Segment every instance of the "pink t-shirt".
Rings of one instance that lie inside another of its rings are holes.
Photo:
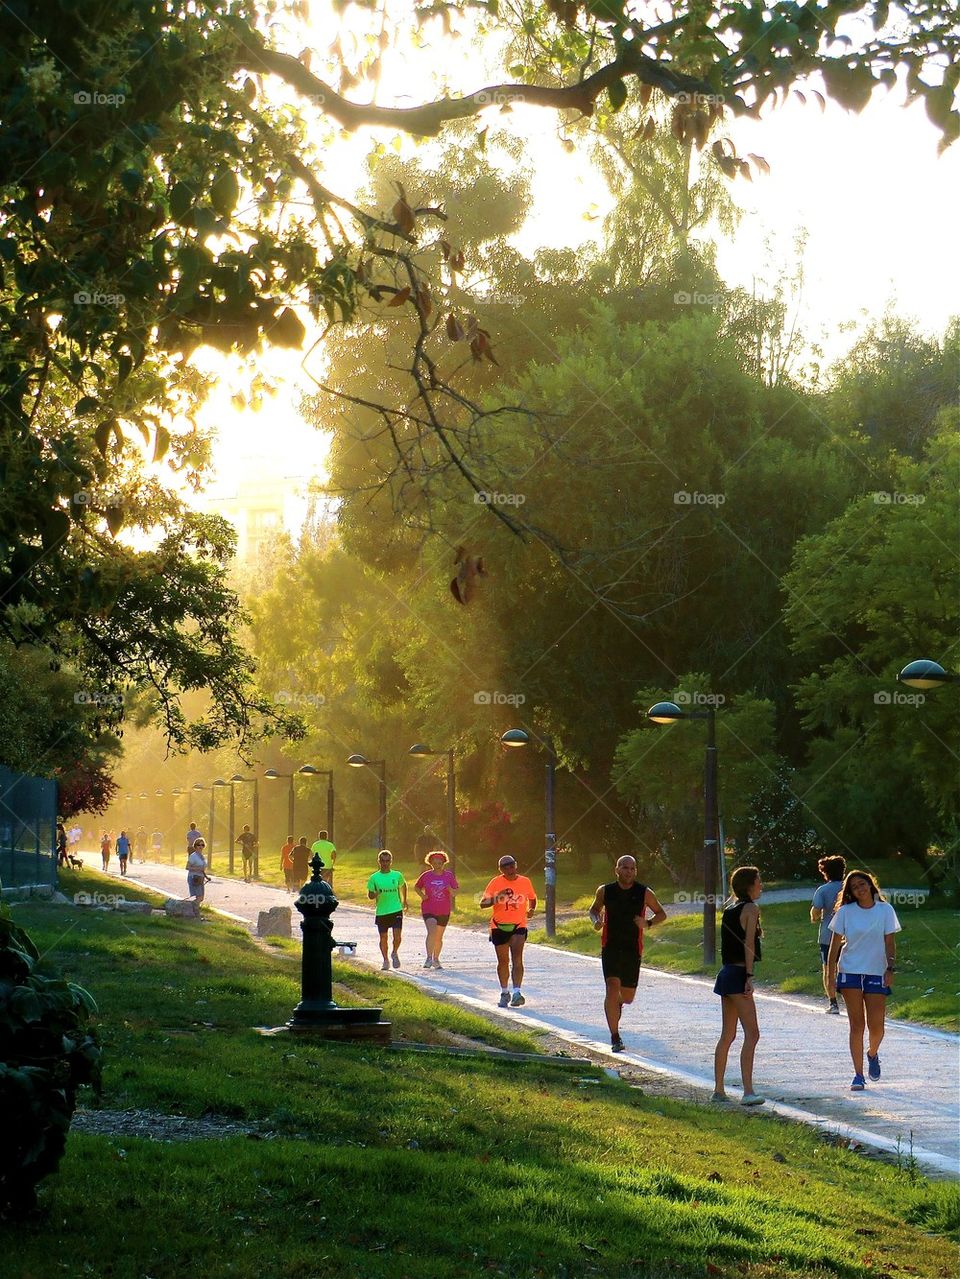
[[[451,913],[451,897],[460,889],[457,880],[452,870],[446,869],[439,872],[428,870],[421,874],[414,886],[425,893],[421,903],[421,910],[423,915],[446,915]]]

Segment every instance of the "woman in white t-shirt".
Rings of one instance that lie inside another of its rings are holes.
[[[828,956],[828,993],[832,999],[838,990],[842,994],[848,1015],[850,1051],[855,1073],[850,1090],[861,1091],[865,1088],[863,1065],[865,1028],[868,1034],[867,1062],[869,1078],[876,1083],[881,1077],[879,1047],[884,1035],[886,999],[891,993],[896,954],[895,934],[902,929],[893,907],[883,899],[875,877],[865,872],[851,871],[845,878],[840,895],[840,903],[829,925],[833,935]]]

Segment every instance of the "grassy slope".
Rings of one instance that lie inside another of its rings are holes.
[[[894,997],[890,1002],[890,1016],[923,1021],[943,1029],[960,1030],[960,970],[958,966],[960,935],[960,914],[954,910],[926,906],[899,908],[898,913],[903,930],[898,936],[898,970]],[[802,902],[764,906],[760,903],[764,930],[763,959],[757,971],[762,985],[775,985],[786,992],[822,995],[817,930],[809,921],[809,904]],[[650,931],[646,939],[644,960],[648,965],[684,973],[702,973],[702,917],[698,914],[677,917]],[[559,926],[556,942],[561,947],[588,954],[599,954],[599,938],[586,918]],[[543,934],[533,933],[532,940],[545,941]]]
[[[648,1097],[589,1068],[571,1071],[554,1063],[452,1058],[257,1036],[250,1025],[282,1023],[297,998],[296,965],[258,950],[242,930],[224,924],[71,912],[31,903],[15,913],[52,960],[95,992],[100,1002],[106,1058],[105,1106],[244,1119],[270,1130],[270,1140],[242,1137],[171,1145],[74,1133],[61,1169],[43,1191],[50,1219],[0,1230],[3,1279],[35,1279],[48,1274],[167,1278],[189,1271],[204,1275],[428,1279],[491,1273],[514,1276],[631,1275],[875,1275],[909,1260],[911,1275],[952,1276],[956,1249],[934,1235],[956,1222],[957,1190],[828,1146],[814,1132],[762,1116],[712,1113],[694,1105]],[[399,1032],[442,1042],[450,1031],[526,1048],[530,1039],[429,999],[405,983],[338,966],[340,997],[381,1001]],[[50,1226],[59,1237],[55,1269],[50,1262]]]

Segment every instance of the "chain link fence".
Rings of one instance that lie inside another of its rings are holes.
[[[56,833],[58,790],[56,781],[26,775],[0,766],[0,887],[10,888],[28,885],[57,885],[56,855]]]

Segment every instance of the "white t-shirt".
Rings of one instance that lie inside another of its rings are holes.
[[[869,908],[865,909],[854,903],[843,904],[835,913],[829,925],[832,932],[842,935],[846,940],[840,952],[838,967],[840,972],[882,976],[887,966],[884,936],[901,931],[901,926],[893,908],[889,903],[877,901]]]
[[[197,850],[193,850],[189,855],[187,861],[187,869],[194,873],[201,873],[206,871],[206,860],[202,853]]]

